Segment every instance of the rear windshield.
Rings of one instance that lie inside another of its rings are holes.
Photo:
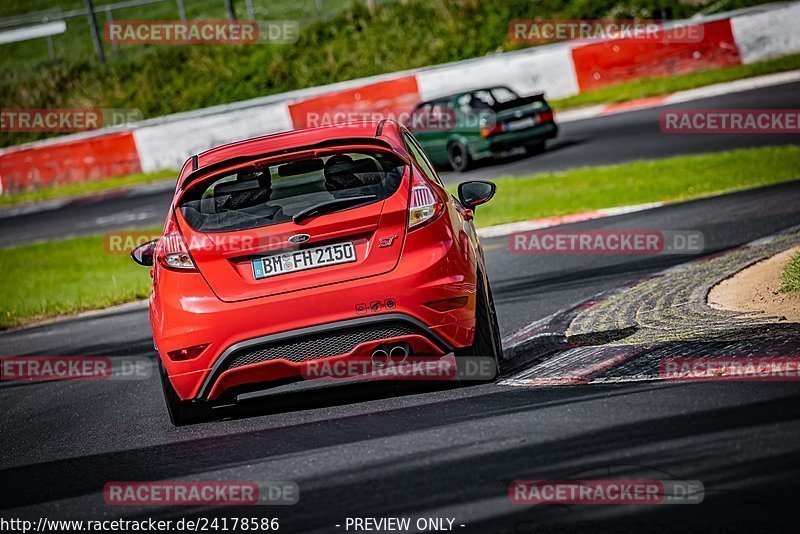
[[[189,225],[197,231],[212,232],[239,230],[254,228],[291,221],[295,215],[324,203],[355,197],[364,197],[353,202],[343,201],[318,212],[324,214],[364,205],[385,199],[398,189],[404,170],[404,163],[397,157],[385,152],[346,152],[276,164],[268,167],[262,166],[243,169],[234,174],[221,175],[206,184],[189,190],[180,201],[179,208]]]
[[[497,87],[495,88],[480,90],[465,94],[459,96],[457,100],[459,106],[463,108],[476,109],[491,109],[498,105],[503,104],[517,99],[520,97],[511,90],[505,87]]]

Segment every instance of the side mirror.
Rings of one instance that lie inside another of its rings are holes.
[[[153,266],[154,262],[154,258],[155,248],[158,240],[154,240],[149,242],[148,242],[141,245],[132,250],[130,254],[131,259],[138,264],[144,266]]]
[[[458,196],[461,203],[467,208],[472,209],[481,204],[488,202],[494,195],[496,191],[496,184],[486,181],[470,181],[459,184],[458,189]]]

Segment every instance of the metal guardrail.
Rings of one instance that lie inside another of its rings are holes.
[[[4,44],[45,37],[51,37],[65,32],[67,28],[65,21],[53,21],[20,28],[14,28],[4,31],[0,31],[0,44]]]
[[[156,4],[169,3],[175,3],[180,20],[184,21],[188,20],[185,5],[185,0],[128,0],[107,4],[95,6],[93,0],[84,0],[86,7],[82,9],[74,9],[66,11],[57,8],[0,19],[0,32],[4,28],[20,28],[48,22],[86,17],[96,55],[101,62],[105,62],[105,53],[103,45],[100,39],[100,29],[96,18],[97,14],[105,14],[106,22],[114,22],[113,11]],[[325,15],[325,0],[304,0],[314,5],[309,7],[312,12],[310,19],[314,19]],[[233,0],[217,0],[224,6],[228,18],[234,21],[237,17],[234,7]],[[254,0],[245,0],[246,16],[248,20],[256,20],[256,12]],[[379,4],[391,3],[398,0],[357,0],[366,3],[370,10],[376,9]],[[48,48],[51,59],[55,59],[55,48],[51,36],[40,36],[48,39]],[[119,50],[119,45],[114,45],[115,49]],[[331,15],[337,11],[330,10]]]
[[[96,6],[92,6],[95,14],[109,11],[141,6],[172,1],[170,0],[132,0],[128,1]],[[62,17],[67,18],[77,18],[87,16],[87,8],[65,11]]]
[[[20,35],[24,35],[24,29],[30,29],[34,32],[30,39],[43,38],[47,39],[49,55],[51,59],[55,59],[55,49],[52,36],[66,31],[66,26],[63,31],[47,34],[37,34],[35,28],[43,24],[55,22],[63,22],[68,19],[84,17],[88,18],[90,30],[92,35],[94,47],[100,61],[105,63],[105,56],[95,15],[99,13],[105,13],[107,20],[113,20],[112,11],[116,10],[167,2],[173,0],[131,0],[94,7],[92,0],[85,0],[86,8],[66,11],[56,8],[9,17],[0,19],[0,28],[7,33],[17,30],[21,31]],[[183,9],[183,0],[175,0],[179,6],[179,10],[185,18],[185,9]],[[24,39],[10,39],[0,44],[6,44],[12,42],[17,42]]]

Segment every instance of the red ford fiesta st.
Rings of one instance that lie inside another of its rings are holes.
[[[241,394],[302,379],[309,365],[363,358],[371,360],[405,360],[407,356],[454,357],[478,356],[492,359],[494,380],[502,350],[496,316],[481,249],[472,220],[475,207],[493,197],[495,184],[477,181],[460,184],[458,200],[449,195],[420,146],[403,125],[387,120],[288,132],[222,146],[189,158],[181,171],[162,237],[133,251],[132,258],[140,264],[152,266],[151,323],[161,370],[164,393],[171,421],[178,426],[208,419],[214,406],[234,403]]]

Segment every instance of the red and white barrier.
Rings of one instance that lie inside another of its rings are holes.
[[[328,93],[298,101],[289,104],[289,110],[294,129],[322,126],[334,123],[349,122],[349,119],[367,118],[371,115],[396,118],[411,112],[420,101],[417,76],[407,75],[384,81],[380,81],[357,87]]]
[[[554,44],[362,80],[357,80],[275,96],[267,101],[252,101],[195,112],[178,114],[142,122],[126,131],[107,131],[69,136],[0,151],[0,194],[78,181],[97,180],[121,174],[177,168],[190,156],[219,145],[243,139],[375,114],[396,117],[411,111],[418,102],[480,87],[506,85],[521,94],[545,93],[551,99],[568,97],[586,91],[643,77],[684,73],[704,69],[744,64],[800,51],[800,1],[786,4],[766,6],[697,21],[703,28],[703,38],[697,42],[660,42],[625,39]]]
[[[187,158],[210,148],[238,140],[291,130],[293,126],[286,103],[279,102],[260,106],[197,117],[193,116],[154,124],[146,124],[136,128],[133,132],[143,172],[151,172],[164,169],[180,169]]]
[[[730,18],[732,33],[743,63],[748,64],[800,51],[800,2],[794,2],[777,8]]]
[[[132,132],[120,132],[60,142],[40,143],[26,147],[9,149],[0,154],[0,181],[3,185],[3,193],[12,193],[78,182],[99,180],[109,177],[134,174],[142,171],[139,155]]]
[[[741,58],[733,37],[729,20],[725,19],[702,24],[704,37],[697,43],[677,42],[664,43],[655,40],[627,39],[617,39],[575,46],[572,50],[575,72],[581,92],[588,91],[649,76],[665,76],[712,68],[732,66],[741,64]],[[663,34],[668,38],[670,33],[676,30],[665,29]]]
[[[522,95],[544,93],[550,98],[561,98],[578,94],[579,88],[572,57],[572,47],[567,43],[538,47],[422,70],[416,74],[422,100],[428,100],[467,90],[496,85],[505,85]]]

